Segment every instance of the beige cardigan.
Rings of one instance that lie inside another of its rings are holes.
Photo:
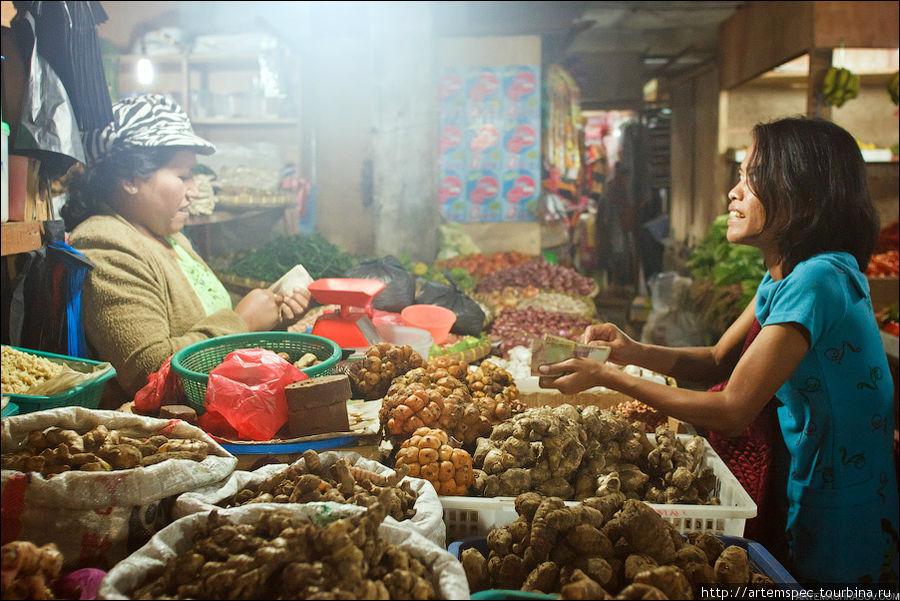
[[[88,257],[96,266],[85,279],[82,302],[82,317],[87,340],[97,358],[111,363],[117,371],[117,379],[125,394],[124,402],[132,400],[134,393],[148,382],[148,375],[158,370],[166,359],[182,348],[202,340],[223,335],[247,332],[247,326],[241,317],[232,310],[221,310],[207,317],[201,302],[183,273],[175,257],[135,228],[129,221],[111,212],[92,216],[76,227],[70,236],[70,244]],[[172,237],[196,259],[202,262],[185,236],[179,232]]]

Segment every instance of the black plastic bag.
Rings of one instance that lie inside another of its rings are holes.
[[[81,317],[81,295],[84,278],[93,267],[93,263],[82,254],[65,243],[63,221],[44,221],[45,231],[43,245],[39,248],[22,255],[24,262],[17,277],[12,283],[12,292],[8,322],[9,342],[14,346],[76,357],[89,358]]]
[[[29,67],[22,102],[22,110],[9,153],[37,158],[42,164],[42,172],[52,179],[63,176],[75,162],[85,162],[85,155],[77,120],[67,91],[62,81],[49,62],[38,51],[38,41],[35,34],[35,18],[29,11],[11,23],[11,28],[18,41],[23,60]]]
[[[432,304],[446,308],[454,312],[457,318],[450,332],[460,335],[479,336],[483,330],[486,317],[484,312],[478,304],[453,284],[449,285],[437,282],[425,281],[421,285],[415,299],[415,304]],[[447,274],[448,281],[453,282],[452,278]]]
[[[415,277],[405,269],[398,259],[392,255],[388,255],[382,258],[363,261],[345,272],[344,277],[349,278],[357,278],[376,279],[385,283],[387,287],[374,299],[373,307],[378,310],[397,313],[415,302],[416,285]]]

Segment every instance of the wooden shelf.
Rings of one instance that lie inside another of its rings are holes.
[[[120,63],[128,64],[137,62],[142,59],[147,59],[158,65],[170,64],[196,66],[210,65],[219,68],[226,68],[231,67],[235,69],[244,70],[258,65],[258,58],[254,56],[240,55],[227,56],[211,55],[174,54],[153,56],[149,55],[126,54],[119,57]]]
[[[286,205],[274,205],[265,207],[249,207],[245,210],[230,210],[216,209],[209,215],[192,215],[184,226],[188,227],[203,226],[231,222],[231,221],[251,218],[272,211],[285,211]]]
[[[870,164],[897,164],[898,162],[889,149],[862,149],[861,152],[865,163]],[[733,155],[733,161],[738,164],[742,162],[746,155],[746,149],[736,149]]]
[[[296,119],[264,119],[242,118],[195,118],[190,121],[195,126],[295,126],[300,122]]]
[[[809,76],[807,74],[770,71],[743,84],[748,86],[759,87],[789,88],[804,89],[808,87],[809,83]],[[856,73],[860,78],[860,86],[885,87],[889,82],[893,73]]]
[[[10,222],[2,223],[2,242],[0,242],[0,255],[4,256],[27,252],[40,248],[42,243],[41,235],[42,231],[42,222],[34,221],[32,222]]]

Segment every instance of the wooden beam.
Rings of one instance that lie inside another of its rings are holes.
[[[771,69],[803,54],[811,47],[813,40],[813,11],[815,2],[764,2],[749,2],[738,8],[734,15],[721,24],[719,31],[719,48],[721,60],[719,85],[721,90],[729,90]],[[847,4],[865,4],[860,1]]]
[[[721,60],[720,89],[730,90],[792,59],[817,49],[832,49],[843,45],[848,48],[897,48],[900,29],[897,1],[865,2],[859,1],[773,2],[747,2],[719,27],[719,48]]]
[[[806,89],[806,102],[807,106],[806,113],[808,117],[819,117],[831,121],[832,105],[826,105],[821,94],[822,86],[825,75],[832,65],[832,58],[833,52],[831,48],[811,50]]]
[[[10,222],[2,223],[2,237],[0,237],[0,256],[4,256],[26,252],[40,248],[42,243],[41,236],[41,223],[37,221],[30,222]]]
[[[816,1],[814,13],[813,48],[837,48],[842,45],[849,48],[897,48],[900,34],[900,3],[893,1],[852,2],[830,1]]]

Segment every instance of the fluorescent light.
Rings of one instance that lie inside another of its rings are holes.
[[[150,59],[145,57],[139,59],[136,64],[136,73],[138,82],[142,85],[148,85],[152,83],[154,79],[154,68]]]

